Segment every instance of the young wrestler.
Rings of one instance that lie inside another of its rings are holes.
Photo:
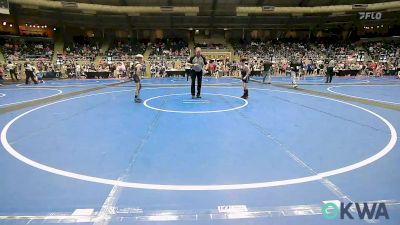
[[[135,56],[136,60],[134,64],[134,70],[133,77],[135,84],[135,103],[141,103],[142,101],[139,96],[140,96],[141,82],[141,78],[143,74],[142,66],[143,62],[143,55],[139,54]]]
[[[241,96],[241,98],[246,99],[248,98],[248,84],[250,76],[250,72],[251,72],[250,68],[247,62],[247,59],[243,58],[241,60],[241,76],[243,84],[243,88],[244,92],[243,96]]]

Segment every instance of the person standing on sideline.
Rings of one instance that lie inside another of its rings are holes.
[[[189,76],[191,76],[191,67],[188,61],[191,59],[189,58],[188,58],[186,63],[185,64],[185,73],[187,82],[189,80]]]
[[[6,68],[10,75],[12,80],[14,80],[15,77],[15,80],[19,80],[17,76],[16,69],[16,65],[14,64],[10,61],[8,61],[8,63],[6,67]]]
[[[290,70],[292,85],[293,88],[297,88],[298,87],[297,80],[298,79],[301,77],[300,74],[302,70],[302,63],[300,59],[296,59],[292,62],[290,62]]]
[[[80,79],[81,77],[81,66],[78,64],[77,64],[75,69],[76,71],[76,79]]]
[[[334,74],[334,70],[333,72],[335,66],[335,62],[334,59],[331,59],[328,64],[327,70],[326,81],[325,83],[330,83],[332,82],[332,78]]]
[[[191,80],[191,91],[192,99],[196,98],[195,97],[195,89],[196,77],[197,79],[197,93],[196,97],[201,99],[201,89],[203,70],[204,68],[207,64],[206,59],[205,57],[201,55],[201,48],[197,47],[195,50],[195,55],[190,58],[189,61],[192,67]]]
[[[141,82],[141,78],[143,74],[142,66],[143,62],[143,55],[139,54],[135,56],[136,60],[134,64],[133,77],[133,79],[135,83],[135,100],[134,98],[135,103],[141,103],[142,101],[140,98]]]
[[[227,76],[231,76],[232,69],[231,71],[232,64],[229,60],[229,58],[226,59],[225,70],[226,71],[225,74]]]
[[[264,61],[266,62],[262,62],[263,70],[263,82],[264,84],[267,77],[267,84],[271,84],[271,77],[272,67],[272,63],[269,61]]]

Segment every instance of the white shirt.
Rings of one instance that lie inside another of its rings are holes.
[[[11,64],[7,64],[6,68],[7,70],[11,70],[14,69],[14,64],[10,63]]]
[[[198,72],[202,71],[203,67],[205,64],[203,59],[200,55],[199,57],[195,56],[192,61],[193,64],[197,64],[191,68],[193,69],[193,70],[197,72]]]
[[[31,64],[27,64],[25,68],[26,69],[24,70],[33,71],[33,66]]]

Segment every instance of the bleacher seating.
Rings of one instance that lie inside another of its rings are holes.
[[[134,56],[138,54],[142,54],[145,52],[146,48],[146,44],[135,40],[121,39],[116,39],[112,44],[106,54],[107,56],[111,56],[113,61],[130,61],[134,60]]]
[[[23,61],[28,59],[31,60],[43,60],[47,61],[51,59],[53,52],[54,45],[52,40],[48,39],[24,38],[5,37],[1,37],[0,42],[1,50],[6,60],[19,61]]]
[[[74,37],[72,41],[67,41],[64,46],[64,55],[65,59],[82,60],[90,61],[94,61],[95,57],[99,54],[100,44],[100,42],[92,38],[84,37]]]

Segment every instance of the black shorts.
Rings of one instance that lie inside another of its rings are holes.
[[[244,83],[248,83],[249,82],[249,78],[245,79],[244,78],[243,76],[242,79],[243,84]]]

